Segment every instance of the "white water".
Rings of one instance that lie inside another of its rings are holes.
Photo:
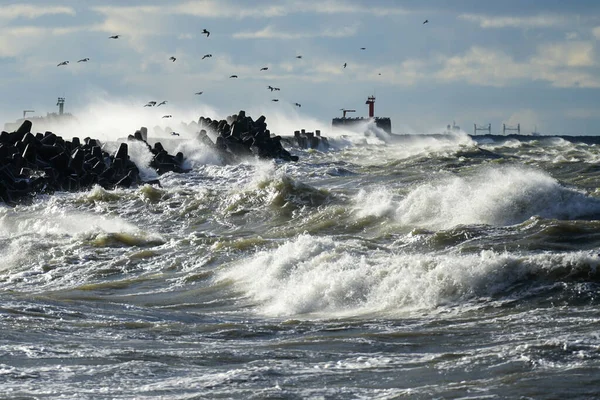
[[[245,260],[221,272],[218,279],[233,281],[237,288],[252,300],[258,313],[268,316],[295,316],[332,318],[373,314],[382,314],[399,316],[415,310],[431,310],[448,303],[463,303],[475,297],[492,297],[537,275],[543,276],[553,271],[568,267],[574,270],[595,270],[600,264],[600,259],[594,254],[579,252],[561,255],[549,254],[521,256],[513,254],[484,251],[477,255],[445,254],[406,254],[395,252],[367,250],[358,243],[342,242],[333,238],[301,235],[272,250],[260,251],[249,260]]]
[[[518,224],[534,216],[559,219],[574,219],[600,213],[600,200],[577,190],[564,187],[558,181],[542,171],[533,168],[510,166],[506,167],[482,167],[469,176],[458,177],[451,174],[442,174],[428,183],[420,183],[402,197],[388,189],[380,187],[360,191],[354,200],[357,218],[387,216],[402,226],[435,229],[448,229],[460,225],[477,225],[481,224],[503,226]]]

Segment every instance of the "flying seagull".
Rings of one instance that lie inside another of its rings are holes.
[[[277,102],[280,100],[276,99],[272,99],[273,102]]]
[[[199,95],[203,94],[203,93],[201,90],[200,92],[196,92],[195,95]]]
[[[171,115],[165,115],[161,118],[170,118],[173,116]]]
[[[110,36],[109,39],[117,39],[122,35],[112,35],[114,36]]]
[[[228,78],[238,78],[238,76],[236,75],[232,75]]]
[[[60,62],[57,66],[65,66],[70,62],[68,61],[62,61],[64,62]]]
[[[176,132],[171,132],[171,135],[176,136],[180,136],[180,134]]]
[[[299,103],[295,103],[295,106],[300,107],[301,107],[301,104]]]
[[[422,23],[425,24],[429,22],[429,21],[427,19]]]
[[[202,30],[201,34],[205,34],[207,35],[207,39],[210,35],[210,32],[205,29],[203,29],[203,32]]]
[[[167,101],[163,101],[159,103],[158,102],[157,107],[163,105],[164,105],[168,102]]]
[[[260,71],[264,71],[268,70],[268,67],[262,67],[260,70]]]
[[[347,63],[344,63],[343,66],[343,68],[346,68],[347,67]]]
[[[268,88],[269,89],[271,90],[271,93],[275,88],[269,85]]]
[[[212,57],[212,54],[206,54],[201,58],[203,59]]]
[[[86,57],[86,58],[81,59],[77,61],[78,63],[82,62],[86,62],[90,60],[90,59]]]
[[[157,102],[155,101],[150,101],[143,107],[151,107],[155,106]]]
[[[171,60],[173,62],[175,62],[176,61],[176,57],[172,56],[168,59]]]

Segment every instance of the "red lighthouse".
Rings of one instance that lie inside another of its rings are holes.
[[[332,127],[344,127],[358,124],[362,122],[374,122],[377,127],[390,134],[392,133],[391,128],[391,119],[388,117],[375,117],[374,107],[375,103],[375,96],[373,95],[368,97],[366,102],[369,106],[369,114],[368,118],[359,117],[357,118],[347,118],[346,115],[347,112],[355,112],[355,110],[341,109],[343,112],[343,118],[332,118]]]
[[[367,103],[364,103],[369,105],[369,117],[372,118],[374,117],[374,110],[375,98],[374,96],[370,96],[366,102]]]

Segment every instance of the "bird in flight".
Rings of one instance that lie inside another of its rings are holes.
[[[206,54],[201,58],[203,59],[212,57],[212,54]]]
[[[167,101],[163,101],[159,103],[158,102],[157,107],[163,105],[164,105],[168,102]]]
[[[86,62],[90,60],[90,59],[86,57],[86,58],[81,59],[77,61],[78,63],[82,62]]]
[[[171,115],[165,115],[161,118],[170,118],[173,116]]]
[[[271,93],[275,88],[269,85],[268,88],[269,89],[271,90]]]
[[[110,36],[109,39],[117,39],[122,35],[112,35],[114,36]]]
[[[203,93],[201,90],[200,92],[196,92],[195,95],[199,95],[203,94]]]
[[[295,57],[298,59],[302,59],[302,55],[299,55]]]
[[[346,68],[347,67],[347,63],[344,63],[343,66],[343,68]]]
[[[171,135],[176,136],[180,136],[180,134],[176,132],[171,132]]]
[[[426,19],[423,23],[423,24],[427,24],[429,21]]]
[[[156,101],[150,101],[143,107],[152,107],[156,105]]]
[[[301,104],[299,103],[295,103],[295,106],[300,107],[301,107]]]
[[[362,47],[359,49],[363,50],[366,50],[366,47]]]
[[[62,61],[64,62],[60,62],[57,66],[65,66],[70,62],[68,61]]]
[[[260,71],[264,71],[268,70],[268,67],[262,67],[260,70]]]
[[[172,56],[168,59],[171,60],[173,62],[175,62],[176,61],[176,57]]]
[[[276,87],[272,88],[276,91],[280,91],[280,88]]]
[[[205,34],[207,35],[207,39],[210,35],[210,32],[205,29],[203,29],[203,32],[202,30],[201,34]]]
[[[238,78],[238,76],[236,75],[232,75],[228,78]]]
[[[280,100],[276,99],[272,99],[273,102],[277,102]]]

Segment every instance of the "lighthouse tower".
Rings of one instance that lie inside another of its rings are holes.
[[[373,96],[369,96],[365,104],[368,104],[369,106],[369,118],[373,118],[374,116],[374,111],[375,97]]]

